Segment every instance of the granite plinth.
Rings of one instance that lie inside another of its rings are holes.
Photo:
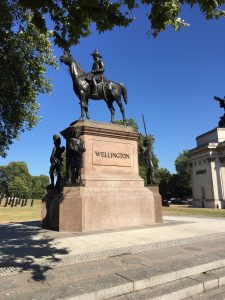
[[[146,186],[153,194],[154,201],[155,221],[157,223],[161,223],[163,222],[162,213],[162,197],[159,192],[159,186],[156,184],[151,184]]]
[[[138,152],[137,147],[138,133],[135,132],[132,127],[86,121],[84,122],[78,122],[61,132],[67,141],[75,128],[80,127],[81,137],[84,143],[86,150],[83,154],[83,166],[81,174],[82,180],[82,186],[65,186],[61,194],[52,196],[48,192],[46,200],[51,198],[50,202],[54,202],[54,199],[58,199],[56,205],[47,205],[50,207],[54,207],[58,205],[58,231],[76,231],[81,232],[114,229],[128,227],[149,225],[162,222],[161,201],[157,200],[158,195],[149,188],[144,186],[144,180],[139,176],[138,163]],[[43,213],[42,219],[46,218]],[[43,202],[46,207],[47,203]]]

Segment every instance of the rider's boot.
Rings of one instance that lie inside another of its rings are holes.
[[[95,79],[93,79],[93,84],[92,89],[93,87],[92,96],[98,96],[97,89],[97,83]]]

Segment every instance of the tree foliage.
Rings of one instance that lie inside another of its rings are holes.
[[[168,199],[166,198],[170,197],[170,181],[171,175],[169,171],[165,168],[160,168],[156,169],[156,183],[160,184],[159,185],[159,191],[163,199]]]
[[[45,193],[45,189],[49,182],[49,177],[44,175],[37,176],[33,176],[30,174],[26,163],[22,161],[23,162],[12,162],[5,166],[0,166],[0,195],[12,196],[22,198],[32,198],[39,199],[43,197]]]
[[[189,164],[188,155],[187,157],[188,150],[185,150],[179,154],[175,161],[175,166],[177,173],[176,180],[176,193],[185,196],[189,196],[192,194],[191,185],[191,169]]]
[[[65,49],[80,42],[80,38],[88,36],[91,32],[90,26],[94,23],[98,32],[103,32],[107,30],[111,30],[116,26],[120,26],[127,27],[134,19],[135,9],[143,5],[147,7],[149,11],[147,15],[149,22],[149,33],[155,37],[169,26],[177,30],[184,26],[189,26],[187,22],[181,19],[180,14],[184,5],[188,5],[191,7],[198,5],[202,13],[207,19],[218,18],[225,15],[223,8],[224,0],[219,1],[211,0],[206,1],[196,0],[166,0],[162,1],[156,0],[117,0],[113,1],[107,0],[63,0],[65,1],[51,0],[34,1],[28,0],[18,0],[18,4],[25,10],[29,8],[33,13],[32,23],[43,32],[47,30],[47,26],[45,20],[45,16],[49,15],[54,25],[54,43]]]
[[[39,106],[36,100],[37,96],[41,93],[46,93],[52,91],[52,86],[49,79],[45,78],[46,65],[56,66],[56,61],[52,54],[50,40],[50,33],[46,31],[41,34],[37,27],[32,23],[33,15],[26,10],[24,10],[17,5],[17,1],[2,0],[0,3],[0,156],[6,156],[6,152],[8,147],[17,136],[26,129],[30,129],[36,125],[38,118],[37,114],[39,109]]]
[[[30,188],[24,180],[20,177],[16,176],[17,177],[12,178],[10,182],[9,180],[8,187],[8,194],[11,196],[15,197],[24,198],[26,199],[30,197]]]
[[[0,200],[3,197],[7,190],[7,182],[6,171],[4,166],[0,166]]]
[[[52,54],[50,39],[51,35],[54,44],[64,49],[68,49],[73,45],[78,44],[81,38],[86,37],[91,33],[91,25],[95,25],[96,31],[101,32],[111,30],[116,26],[126,27],[135,19],[135,9],[145,5],[149,11],[147,15],[149,22],[149,33],[156,37],[158,33],[165,30],[168,26],[172,26],[177,31],[183,26],[189,25],[179,17],[183,5],[193,6],[198,5],[206,19],[218,18],[225,15],[223,8],[224,0],[217,1],[213,0],[204,1],[196,0],[166,0],[162,1],[156,0],[63,0],[42,0],[38,1],[26,0],[0,0],[0,7],[0,156],[5,157],[9,146],[18,135],[25,130],[33,128],[37,123],[39,106],[36,100],[39,93],[49,93],[52,89],[49,79],[45,77],[46,66],[56,66],[55,59]],[[51,22],[45,22],[48,18]],[[51,26],[52,32],[48,31]]]
[[[49,183],[49,177],[45,175],[42,175],[38,176],[32,176],[32,190],[31,197],[34,199],[39,199],[43,198],[43,197],[45,193],[45,189],[46,187]]]

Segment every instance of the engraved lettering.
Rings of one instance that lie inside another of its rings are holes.
[[[106,152],[99,152],[101,153],[101,157],[106,157]]]
[[[103,152],[95,151],[95,155],[98,157],[111,158],[126,159],[130,159],[130,155],[126,153],[122,153],[108,152]]]
[[[100,156],[100,153],[97,151],[95,151],[96,156]]]

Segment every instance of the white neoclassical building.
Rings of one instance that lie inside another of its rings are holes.
[[[196,138],[197,143],[197,147],[190,150],[188,155],[190,163],[192,170],[192,179],[193,201],[193,206],[197,207],[216,208],[225,208],[225,128],[216,128],[212,130],[201,135]]]

